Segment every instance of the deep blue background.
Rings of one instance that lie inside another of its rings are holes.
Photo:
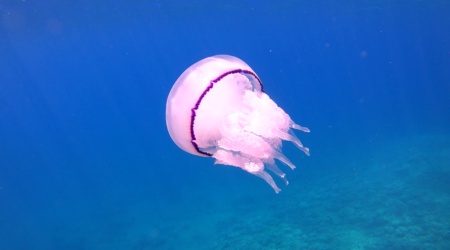
[[[312,129],[310,134],[297,134],[311,149],[311,158],[293,157],[294,163],[306,169],[290,173],[293,183],[311,168],[326,175],[329,168],[338,168],[322,162],[346,151],[350,159],[356,150],[372,150],[380,146],[377,141],[424,133],[450,133],[450,5],[448,1],[298,1],[242,1],[218,3],[213,1],[4,1],[0,2],[0,236],[0,249],[25,249],[65,245],[51,244],[54,233],[83,218],[90,220],[106,220],[120,210],[146,201],[162,209],[154,214],[163,213],[172,200],[182,199],[191,190],[239,185],[272,197],[270,188],[239,171],[227,171],[220,167],[212,167],[213,161],[191,156],[181,151],[172,142],[165,128],[165,102],[172,85],[185,69],[202,58],[218,54],[231,54],[244,60],[257,72],[265,85],[266,92],[297,122]]]

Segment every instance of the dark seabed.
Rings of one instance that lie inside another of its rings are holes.
[[[56,1],[0,0],[0,249],[136,249],[450,249],[450,70],[450,1],[261,1],[108,1]],[[214,160],[186,154],[173,143],[166,129],[165,104],[172,85],[184,70],[200,59],[217,54],[233,54],[248,63],[262,79],[266,93],[298,123],[311,128],[311,133],[296,133],[311,152],[307,157],[290,143],[283,143],[283,152],[298,168],[294,171],[280,164],[290,183],[286,187],[279,178],[275,180],[282,190],[278,195],[263,180],[234,167],[214,165]]]

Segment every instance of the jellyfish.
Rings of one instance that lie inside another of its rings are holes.
[[[243,61],[236,57],[228,55],[217,55],[200,60],[191,66],[182,73],[173,86],[168,97],[166,107],[166,123],[170,136],[177,146],[191,154],[199,156],[215,158],[215,164],[220,164],[238,167],[265,180],[277,193],[281,190],[276,184],[272,177],[266,170],[280,177],[287,186],[288,182],[285,175],[276,164],[275,159],[294,170],[295,166],[281,151],[282,141],[290,141],[299,149],[309,156],[309,149],[305,147],[293,132],[293,129],[305,132],[311,132],[308,128],[298,125],[265,93],[261,80],[253,70]]]

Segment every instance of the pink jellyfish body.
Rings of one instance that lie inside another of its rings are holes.
[[[275,165],[275,158],[293,169],[296,167],[281,153],[282,140],[292,141],[302,152],[309,156],[309,149],[303,146],[291,129],[309,132],[309,129],[296,124],[291,119],[263,90],[262,82],[254,71],[244,62],[238,58],[227,55],[218,55],[204,59],[189,67],[176,81],[169,94],[166,107],[166,121],[168,130],[172,139],[180,148],[189,153],[200,156],[216,158],[215,163],[238,167],[265,180],[277,193],[280,191],[273,179],[265,169],[269,170],[288,183],[283,172]]]

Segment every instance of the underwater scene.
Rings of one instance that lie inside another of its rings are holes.
[[[322,0],[250,1],[113,0],[109,1],[3,0],[0,4],[0,250],[164,249],[328,249],[363,250],[390,249],[450,249],[450,14],[450,2],[441,0],[383,1],[326,1]]]

